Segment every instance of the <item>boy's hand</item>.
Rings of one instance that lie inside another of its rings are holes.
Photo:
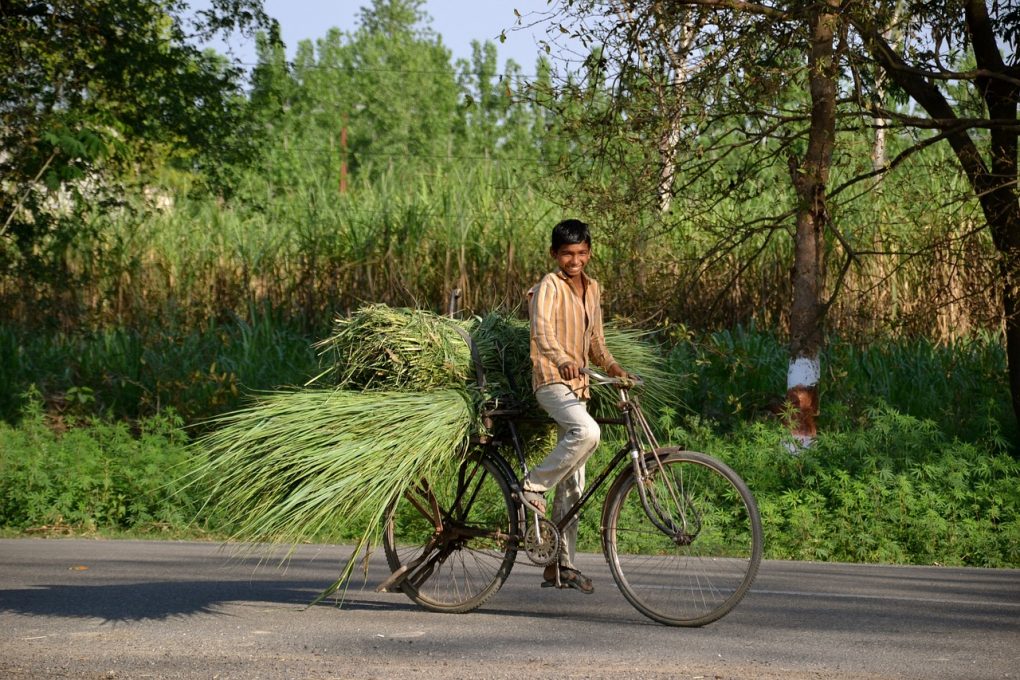
[[[573,362],[568,362],[559,366],[559,370],[561,377],[565,380],[575,380],[581,375],[579,366]]]
[[[629,377],[629,375],[618,363],[614,363],[608,368],[607,373],[610,377],[621,378]]]

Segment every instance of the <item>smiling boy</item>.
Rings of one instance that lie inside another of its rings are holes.
[[[555,487],[552,520],[557,523],[584,491],[585,463],[600,443],[600,428],[586,409],[590,395],[588,376],[580,371],[591,361],[612,376],[627,375],[606,348],[602,319],[600,286],[584,272],[591,256],[591,237],[588,225],[575,219],[559,222],[552,230],[550,254],[557,263],[558,271],[548,274],[530,291],[530,351],[533,370],[533,387],[538,403],[558,424],[558,440],[555,448],[541,463],[530,471],[524,482],[524,503],[542,516],[546,509],[545,492]],[[563,532],[564,544],[558,564],[560,586],[575,588],[585,593],[593,592],[592,582],[573,566],[578,524],[573,522]],[[543,587],[556,586],[556,564],[545,568]]]

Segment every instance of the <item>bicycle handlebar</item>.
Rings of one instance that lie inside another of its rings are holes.
[[[611,377],[595,369],[586,367],[579,370],[586,375],[599,384],[608,385],[616,385],[622,388],[626,389],[640,386],[644,384],[644,380],[639,376],[631,373],[621,377]]]

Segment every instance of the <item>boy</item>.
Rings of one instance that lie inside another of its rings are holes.
[[[612,376],[625,376],[626,372],[615,361],[605,345],[599,284],[583,272],[591,256],[591,238],[588,225],[575,219],[559,222],[552,230],[550,252],[559,269],[547,275],[529,291],[531,336],[530,347],[535,395],[540,405],[557,422],[559,435],[556,447],[543,462],[530,471],[524,482],[523,500],[526,506],[543,516],[546,510],[545,493],[554,486],[553,521],[558,522],[583,492],[586,461],[599,445],[600,428],[587,411],[586,403],[590,396],[588,376],[580,371],[591,361]],[[564,541],[558,564],[546,566],[542,587],[557,586],[557,567],[561,587],[575,588],[586,594],[593,593],[593,583],[573,566],[578,524],[574,522],[562,532]]]

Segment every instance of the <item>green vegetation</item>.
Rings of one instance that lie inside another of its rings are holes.
[[[334,30],[301,45],[291,62],[269,35],[259,38],[259,62],[245,83],[239,66],[186,47],[179,3],[104,0],[90,15],[79,2],[57,17],[69,32],[67,54],[55,52],[37,3],[13,2],[3,27],[20,30],[20,53],[0,65],[4,108],[0,136],[0,526],[12,531],[233,533],[229,519],[200,509],[210,489],[179,484],[204,462],[186,446],[252,398],[302,385],[322,370],[320,351],[366,303],[444,311],[452,289],[461,289],[464,314],[490,326],[485,338],[519,338],[526,290],[548,269],[548,228],[564,214],[578,215],[594,224],[596,244],[591,271],[605,286],[607,315],[621,334],[649,328],[666,355],[666,396],[648,400],[677,444],[719,455],[745,477],[762,506],[769,557],[1017,566],[1018,426],[1010,404],[995,247],[950,149],[916,132],[891,127],[885,139],[889,158],[902,158],[877,181],[848,185],[831,196],[831,224],[824,248],[858,255],[826,272],[826,325],[818,444],[791,457],[782,424],[789,324],[792,192],[784,149],[803,152],[799,135],[763,144],[757,161],[743,156],[737,132],[730,151],[714,156],[703,138],[684,138],[671,211],[655,211],[656,142],[629,128],[603,149],[615,162],[595,162],[598,131],[580,123],[607,114],[602,80],[577,73],[558,89],[550,61],[499,67],[495,45],[478,43],[472,58],[455,64],[413,0],[374,0],[351,33]],[[832,188],[871,171],[872,129],[849,121],[838,133]],[[133,16],[147,29],[130,35],[137,56],[102,49],[110,28]],[[508,373],[527,381],[524,357],[503,340],[480,347],[486,361],[519,367]],[[221,0],[214,7],[246,9],[241,26],[272,29],[254,0]],[[181,105],[168,110],[138,93],[158,80]],[[65,72],[67,100],[50,101],[50,75]],[[596,540],[598,513],[587,513],[581,539]],[[357,539],[325,523],[315,539]],[[725,130],[747,127],[717,111]],[[304,405],[322,425],[331,412]],[[450,347],[462,362],[464,348],[455,337]],[[630,163],[632,176],[609,169]]]
[[[934,424],[880,406],[870,410],[854,430],[822,435],[813,449],[792,457],[784,450],[783,433],[767,425],[748,425],[730,437],[721,437],[703,422],[693,418],[679,424],[673,436],[691,448],[711,451],[736,469],[752,486],[762,513],[768,556],[793,559],[934,564],[957,564],[1000,567],[1020,565],[1020,493],[1017,488],[1020,464],[1007,455],[989,453],[979,444],[970,444],[945,436]]]
[[[838,338],[830,338],[824,355],[820,428],[823,432],[851,432],[865,426],[874,410],[888,408],[909,417],[932,423],[945,436],[976,444],[990,453],[1008,453],[1020,435],[1012,417],[1003,346],[996,336],[980,335],[945,343],[922,339],[878,339],[864,346]],[[727,429],[747,421],[780,414],[783,406],[774,386],[783,382],[787,365],[786,348],[776,333],[749,326],[700,335],[676,328],[670,356],[671,369],[680,376],[680,402],[684,408]]]
[[[737,423],[725,431],[699,416],[676,417],[667,439],[686,448],[712,452],[740,472],[754,492],[762,512],[768,558],[982,566],[1017,566],[1020,562],[1020,464],[987,442],[967,443],[943,434],[933,422],[904,415],[888,407],[876,406],[853,429],[822,434],[814,448],[791,457],[783,428],[775,421]],[[0,426],[0,525],[10,529],[48,533],[132,532],[148,536],[202,536],[223,539],[238,530],[237,519],[200,510],[211,489],[195,481],[207,463],[193,455],[179,420],[163,417],[143,420],[134,434],[124,423],[95,420],[70,423],[71,429],[54,429],[37,398],[30,399],[20,427]],[[251,489],[275,480],[278,493],[297,478],[268,472],[300,466],[306,475],[344,462],[327,454],[311,456],[314,445],[337,421],[333,407],[360,410],[359,426],[374,427],[383,446],[394,431],[379,424],[387,411],[373,406],[365,418],[365,398],[341,398],[342,404],[331,404],[328,396],[309,396],[289,412],[303,422],[319,423],[287,449],[272,452],[270,467],[260,463],[251,469]],[[298,526],[303,538],[326,541],[357,539],[353,526],[375,526],[321,517],[311,523],[299,512],[278,514],[273,529],[282,538]],[[582,516],[581,549],[599,551],[597,503]],[[333,498],[347,498],[340,487],[351,482],[346,470],[331,469],[323,477],[337,487],[322,489]],[[432,395],[418,405],[434,415],[448,404]],[[599,450],[591,466],[598,466],[614,449],[611,439]],[[394,455],[394,465],[418,465],[421,456]],[[279,409],[295,403],[293,394],[274,398]],[[355,469],[356,476],[380,473],[377,469]],[[230,456],[249,455],[262,449],[236,450]],[[432,451],[445,460],[447,451]]]
[[[138,532],[153,534],[202,533],[206,524],[195,520],[206,490],[197,488],[185,490],[177,478],[194,464],[180,419],[167,415],[145,419],[133,432],[125,421],[63,419],[59,425],[47,417],[36,393],[30,393],[18,428],[0,423],[0,527],[48,533]]]
[[[188,423],[240,405],[246,391],[299,384],[314,372],[318,361],[308,339],[297,324],[265,311],[253,310],[247,318],[230,318],[192,331],[164,326],[102,328],[89,332],[43,333],[0,323],[0,382],[8,387],[0,393],[0,418],[15,422],[21,417],[26,392],[32,387],[42,393],[52,414],[82,417],[93,415],[132,419],[154,416],[170,408]]]
[[[1020,463],[1004,452],[1005,444],[996,431],[973,443],[946,435],[933,421],[906,415],[875,398],[856,421],[844,420],[823,431],[811,450],[797,449],[775,418],[754,422],[736,418],[728,428],[696,415],[679,415],[669,427],[666,441],[689,449],[708,452],[728,463],[746,480],[758,502],[765,531],[765,557],[775,559],[1016,567],[1020,562]],[[581,549],[599,551],[599,514],[591,509],[582,516]],[[597,452],[589,469],[597,469],[615,449],[610,439]]]

